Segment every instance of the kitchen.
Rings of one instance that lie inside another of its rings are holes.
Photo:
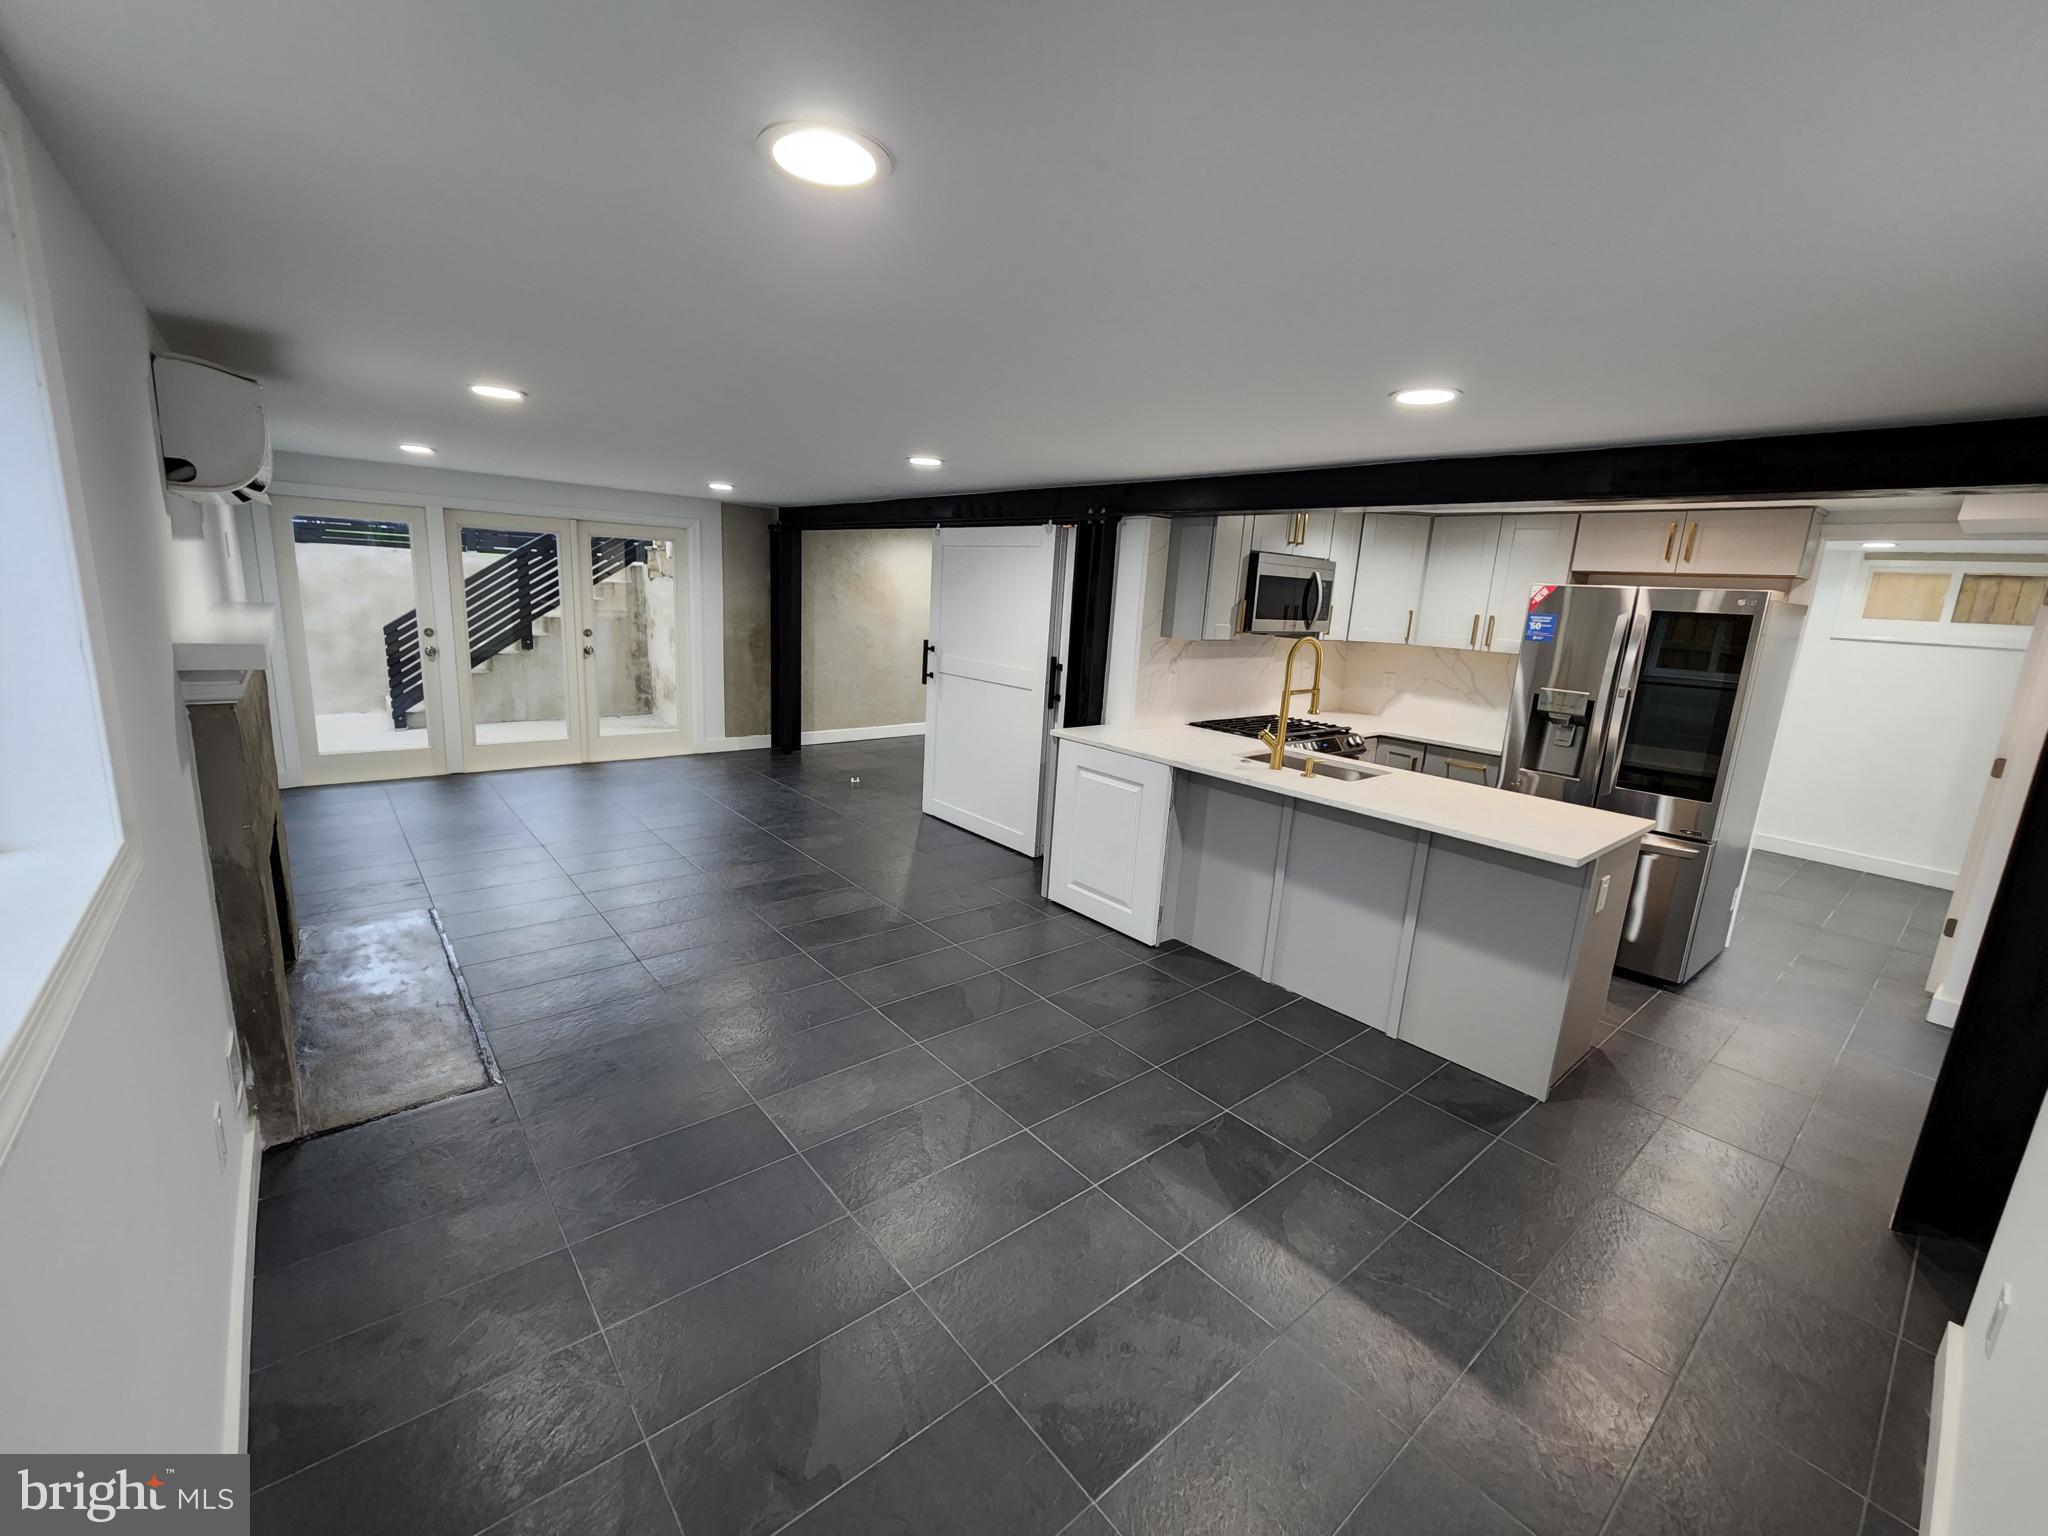
[[[1821,534],[1822,509],[1812,506],[1434,513],[1345,509],[1127,520],[1118,555],[1143,581],[1112,637],[1111,678],[1126,677],[1099,726],[1060,730],[1046,890],[1049,898],[1148,943],[1178,940],[1538,1099],[1598,1040],[1615,966],[1670,985],[1697,975],[1726,945]]]

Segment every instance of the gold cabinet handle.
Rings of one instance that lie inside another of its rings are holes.
[[[1407,620],[1404,629],[1403,644],[1409,643],[1412,638],[1412,629],[1415,610],[1411,607],[1407,612]]]
[[[1468,648],[1476,648],[1480,614],[1474,613],[1468,637]]]
[[[1483,774],[1487,772],[1487,765],[1471,761],[1445,758],[1446,767],[1460,770]]]
[[[1694,558],[1694,553],[1700,525],[1695,521],[1690,524],[1687,534],[1683,557],[1684,563],[1691,563]]]
[[[1495,625],[1495,616],[1489,614],[1486,621],[1484,648],[1491,649]]]
[[[1674,547],[1679,527],[1678,521],[1673,521],[1667,524],[1667,537],[1663,552],[1662,560],[1667,563],[1672,560]]]

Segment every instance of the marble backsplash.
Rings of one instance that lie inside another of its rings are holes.
[[[1168,523],[1154,518],[1147,543],[1142,639],[1136,672],[1133,720],[1139,723],[1182,722],[1210,717],[1270,712],[1276,704],[1289,639],[1246,636],[1216,643],[1163,637]],[[1371,643],[1328,642],[1325,646],[1323,709],[1386,716],[1404,720],[1504,724],[1515,671],[1515,656]]]

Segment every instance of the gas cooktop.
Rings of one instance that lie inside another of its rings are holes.
[[[1289,718],[1287,724],[1288,743],[1312,751],[1350,755],[1361,752],[1365,745],[1364,739],[1340,725],[1308,719]],[[1191,726],[1255,738],[1263,731],[1273,730],[1277,717],[1272,715],[1223,718],[1192,722]]]

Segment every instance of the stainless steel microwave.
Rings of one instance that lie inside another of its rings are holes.
[[[1326,633],[1329,627],[1336,565],[1329,559],[1272,551],[1254,551],[1248,557],[1242,633],[1290,635]]]

